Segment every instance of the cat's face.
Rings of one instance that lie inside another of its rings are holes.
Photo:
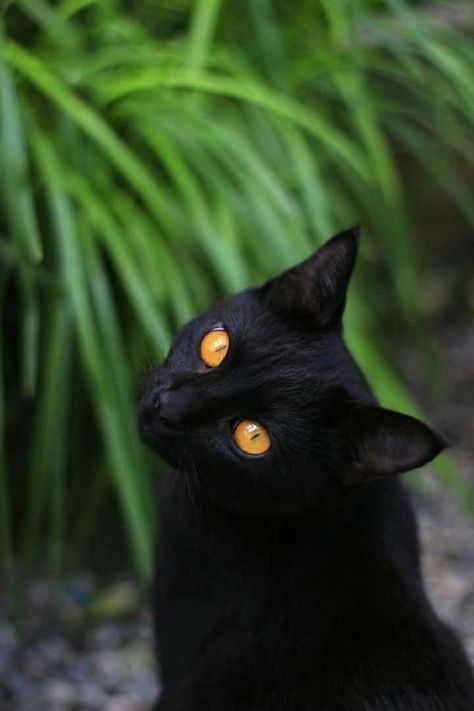
[[[154,451],[191,481],[197,495],[239,512],[268,515],[314,508],[349,482],[418,466],[438,452],[441,442],[425,425],[405,416],[377,408],[363,378],[344,345],[340,325],[346,290],[357,252],[357,232],[352,230],[335,237],[310,259],[263,286],[232,296],[184,326],[179,332],[164,364],[152,370],[144,385],[139,408],[139,427],[142,437]],[[411,454],[395,455],[387,445],[400,446],[409,438]],[[375,437],[362,426],[363,419],[370,430],[380,428]]]

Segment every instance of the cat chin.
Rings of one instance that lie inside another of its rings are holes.
[[[177,466],[181,458],[183,451],[183,432],[179,430],[169,427],[157,420],[151,422],[143,418],[139,418],[138,425],[139,432],[142,440],[155,454],[165,461],[165,463],[171,466]]]
[[[166,465],[175,469],[179,469],[185,457],[185,451],[181,444],[180,447],[177,443],[163,442],[163,440],[158,440],[160,441],[147,442],[148,446],[150,447],[154,454],[158,456]]]

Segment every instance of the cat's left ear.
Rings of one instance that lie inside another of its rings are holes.
[[[338,234],[327,242],[309,258],[270,281],[262,288],[263,294],[270,304],[291,317],[299,317],[314,326],[325,326],[340,319],[344,309],[346,293],[357,255],[360,230],[358,226]]]
[[[446,443],[442,436],[414,417],[372,405],[353,405],[347,413],[342,426],[342,441],[345,452],[344,458],[350,466],[346,473],[347,483],[354,483],[378,478],[415,469],[429,462],[445,448]]]

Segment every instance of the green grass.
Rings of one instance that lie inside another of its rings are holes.
[[[2,298],[0,317],[10,324],[1,340],[0,368],[0,558],[10,575],[14,545],[19,554],[19,580],[25,580],[39,562],[56,574],[87,560],[88,548],[101,538],[110,501],[123,519],[136,569],[145,579],[150,574],[153,516],[151,463],[134,434],[135,390],[144,366],[165,354],[175,328],[220,295],[256,283],[300,259],[336,231],[360,220],[364,227],[364,246],[347,322],[347,338],[384,403],[415,412],[416,407],[384,356],[383,343],[375,337],[378,315],[370,277],[382,264],[390,273],[393,298],[399,306],[405,330],[421,344],[430,338],[417,304],[420,276],[413,234],[410,193],[417,186],[403,184],[398,155],[409,154],[474,225],[473,195],[462,179],[462,165],[474,163],[473,127],[474,107],[474,54],[471,40],[461,29],[431,22],[427,13],[401,1],[247,0],[237,5],[216,0],[119,4],[111,0],[17,0],[2,10],[0,40],[0,286]],[[5,452],[5,422],[12,390],[27,409],[28,448],[19,481]],[[473,513],[472,495],[445,459],[439,469],[461,503]],[[13,358],[19,367],[12,385],[5,381]]]

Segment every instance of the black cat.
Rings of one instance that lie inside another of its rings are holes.
[[[358,230],[338,234],[307,260],[261,287],[231,297],[182,328],[163,366],[152,371],[146,380],[139,407],[139,427],[143,438],[170,466],[161,508],[154,599],[157,638],[164,692],[156,708],[165,711],[474,711],[474,679],[457,637],[435,615],[425,595],[420,569],[416,527],[413,511],[398,474],[429,462],[444,447],[442,438],[415,418],[380,408],[343,341],[341,323],[347,287],[356,258]]]

